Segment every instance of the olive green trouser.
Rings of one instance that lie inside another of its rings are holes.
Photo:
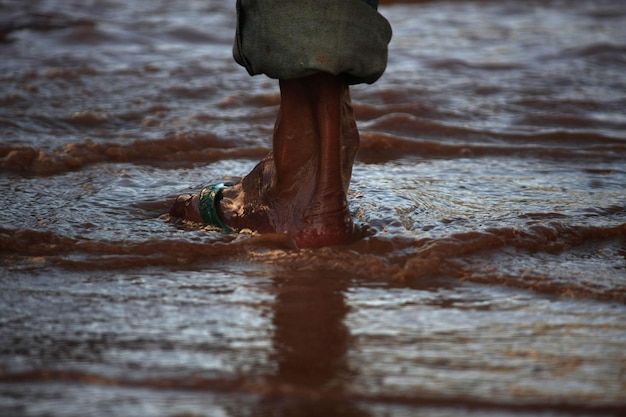
[[[363,0],[237,0],[237,28],[233,54],[236,61],[247,69],[251,75],[263,74],[276,79],[289,79],[303,77],[321,71],[343,76],[350,84],[375,82],[384,72],[387,61],[387,47],[391,37],[391,28],[387,20]]]

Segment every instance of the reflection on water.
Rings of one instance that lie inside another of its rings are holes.
[[[196,191],[213,180],[243,175],[267,152],[279,98],[275,81],[249,75],[230,58],[235,6],[218,1],[42,1],[0,3],[0,188],[4,197],[0,213],[0,415],[282,415],[286,416],[619,415],[626,406],[626,307],[626,136],[624,63],[626,7],[611,1],[547,2],[388,2],[380,8],[394,26],[388,71],[378,83],[351,91],[363,139],[350,192],[351,210],[368,236],[346,247],[294,251],[281,236],[235,235],[168,222],[164,215],[174,195]]]

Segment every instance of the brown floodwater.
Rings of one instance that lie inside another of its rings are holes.
[[[626,408],[626,5],[617,1],[472,1],[384,2],[380,8],[394,28],[387,72],[376,84],[353,86],[352,93],[362,141],[350,191],[350,208],[364,235],[351,245],[313,250],[295,250],[280,235],[229,234],[168,221],[167,209],[177,194],[195,192],[210,182],[245,175],[268,150],[279,99],[277,82],[261,76],[251,77],[230,57],[235,22],[234,1],[201,0],[4,0],[0,4],[0,416],[540,416],[624,415]]]

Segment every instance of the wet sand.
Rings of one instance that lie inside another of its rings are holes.
[[[365,236],[351,245],[313,250],[294,250],[282,235],[231,234],[167,220],[168,206],[179,193],[195,192],[212,181],[243,176],[267,153],[279,98],[276,81],[249,75],[230,58],[235,5],[214,1],[66,2],[0,3],[0,367],[0,415],[14,416],[155,415],[276,416],[622,415],[626,409],[626,103],[626,7],[611,1],[547,2],[386,2],[379,8],[394,27],[388,70],[378,83],[351,89],[362,144],[353,173],[349,205]]]

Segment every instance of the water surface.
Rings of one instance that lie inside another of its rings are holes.
[[[9,1],[0,2],[0,347],[0,410],[2,415],[314,416],[621,415],[626,407],[626,88],[626,7],[615,1],[532,1],[386,2],[380,9],[394,27],[387,72],[377,84],[353,87],[352,94],[362,139],[349,197],[353,215],[370,235],[346,247],[305,250],[292,249],[281,236],[232,234],[169,222],[165,213],[176,194],[195,192],[213,180],[243,176],[268,150],[279,99],[277,81],[250,76],[231,59],[235,4],[215,1]]]

